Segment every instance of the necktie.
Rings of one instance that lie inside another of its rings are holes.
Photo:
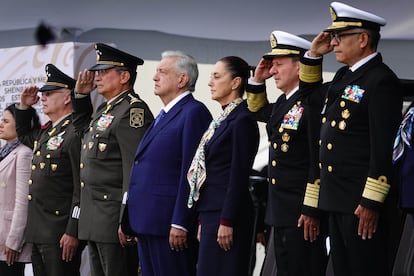
[[[167,113],[163,110],[165,109],[161,109],[160,113],[158,115],[155,120],[154,125],[154,127],[158,124],[162,117],[165,117],[163,116]]]

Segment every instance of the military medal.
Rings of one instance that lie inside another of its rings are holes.
[[[50,150],[56,150],[60,147],[64,140],[63,137],[62,137],[65,132],[65,130],[57,135],[50,138],[46,144],[47,149]]]
[[[96,124],[97,130],[102,131],[109,128],[114,118],[114,116],[110,114],[102,114],[100,118],[99,119]]]
[[[304,107],[302,106],[301,106],[300,102],[297,102],[285,115],[283,119],[283,121],[281,125],[283,128],[288,129],[297,130],[297,129],[299,126],[299,122],[301,118],[304,111]]]
[[[362,89],[361,89],[359,85],[350,85],[346,86],[341,97],[344,99],[346,99],[356,103],[359,103],[361,100],[365,91]]]

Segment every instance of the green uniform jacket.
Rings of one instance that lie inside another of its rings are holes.
[[[76,133],[69,114],[55,126],[50,123],[41,128],[38,124],[33,124],[36,113],[34,109],[30,109],[16,111],[16,126],[19,138],[22,142],[33,149],[32,171],[29,183],[29,195],[28,218],[26,230],[26,241],[34,243],[58,243],[64,233],[74,237],[78,237],[79,199],[79,170],[80,148],[80,138]]]
[[[153,116],[147,104],[141,100],[133,90],[128,90],[118,96],[105,107],[100,107],[89,122],[85,118],[85,112],[91,109],[90,98],[73,99],[74,113],[74,119],[77,130],[83,134],[80,169],[81,203],[81,209],[79,225],[79,239],[108,243],[115,243],[119,242],[117,231],[127,197],[131,169],[136,149],[143,135],[153,120]]]

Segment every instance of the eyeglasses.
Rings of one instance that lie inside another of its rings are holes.
[[[113,69],[114,70],[117,72],[119,72],[128,71],[122,67],[111,67],[113,68],[103,69],[95,71],[95,75],[99,75],[102,76],[109,72],[109,71]]]
[[[336,42],[339,43],[341,42],[341,37],[349,36],[358,34],[362,34],[364,32],[351,32],[349,33],[331,33],[330,36],[330,40],[335,39]]]
[[[57,90],[50,90],[48,91],[42,91],[41,94],[43,96],[49,97],[50,96],[53,94],[58,93],[62,93],[65,91]]]

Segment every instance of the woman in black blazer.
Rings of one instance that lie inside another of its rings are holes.
[[[242,59],[233,55],[219,59],[214,66],[209,83],[212,99],[218,102],[224,110],[219,117],[213,120],[201,140],[188,174],[188,178],[191,189],[188,205],[190,207],[195,206],[199,214],[199,253],[197,269],[197,276],[211,275],[220,276],[218,275],[235,276],[248,275],[248,267],[253,227],[253,207],[248,188],[249,182],[249,174],[259,145],[259,133],[257,124],[248,109],[246,102],[242,99],[249,74],[249,65]]]

